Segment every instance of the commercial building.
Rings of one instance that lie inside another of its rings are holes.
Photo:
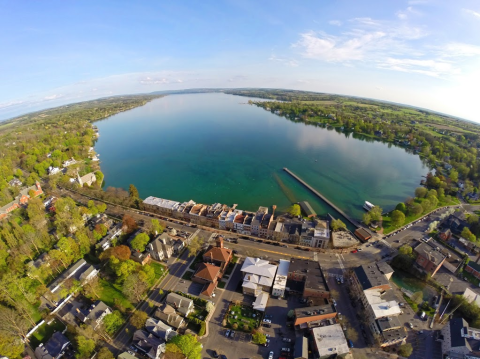
[[[316,327],[311,330],[313,346],[313,349],[319,359],[334,357],[345,357],[350,352],[345,335],[340,324],[328,325],[330,326]]]
[[[316,248],[327,248],[330,241],[330,235],[329,222],[325,220],[314,220],[310,222],[306,222],[302,224],[302,229],[299,244]]]
[[[263,291],[270,292],[275,276],[277,270],[277,266],[270,264],[268,261],[257,258],[247,257],[242,266],[241,271],[243,274],[244,278],[242,286],[244,294],[252,295],[256,297]]]
[[[431,247],[429,244],[421,242],[417,247],[415,247],[414,251],[417,256],[415,262],[418,268],[429,274],[433,277],[444,263],[447,257],[435,248]]]
[[[299,294],[304,298],[316,297],[317,298],[330,298],[330,292],[322,271],[318,262],[314,261],[292,258],[290,261],[289,271],[287,279],[287,286],[291,294]]]
[[[334,306],[330,304],[325,304],[325,305],[300,308],[294,309],[294,325],[299,327],[299,329],[310,328],[320,326],[322,321],[330,319],[335,318],[337,314],[336,310]]]
[[[437,340],[441,342],[442,348],[442,353],[446,359],[469,359],[480,358],[480,353],[471,347],[479,348],[480,329],[473,328],[469,327],[468,323],[462,318],[454,318],[449,321],[449,323],[443,327]]]
[[[279,297],[284,297],[285,293],[288,274],[290,262],[291,261],[280,259],[277,271],[274,282],[272,288],[272,296]]]
[[[332,232],[332,239],[333,247],[336,248],[347,248],[351,247],[356,246],[359,244],[359,240],[349,231],[335,231],[337,232]]]

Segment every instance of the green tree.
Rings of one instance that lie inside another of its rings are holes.
[[[132,184],[130,184],[129,187],[129,195],[131,199],[138,199],[139,197],[139,193],[136,187]]]
[[[135,236],[135,237],[131,242],[130,244],[131,248],[136,250],[140,252],[144,252],[146,246],[150,240],[149,236],[145,233],[142,232]]]
[[[172,338],[167,345],[166,352],[175,353],[182,353],[188,359],[201,359],[202,345],[198,341],[196,336],[189,334],[184,335],[178,335]]]
[[[124,282],[122,289],[122,293],[132,302],[139,302],[142,298],[143,294],[145,293],[148,288],[148,284],[143,279],[139,273],[133,273],[128,276]]]
[[[137,270],[138,264],[134,261],[129,259],[124,261],[121,261],[115,257],[112,256],[109,261],[109,266],[110,268],[115,274],[119,283],[123,283],[129,275],[130,275]]]
[[[371,221],[372,221],[371,216],[369,212],[363,214],[363,221],[366,225],[370,225]]]
[[[124,321],[122,314],[119,311],[115,310],[114,312],[105,316],[102,322],[102,324],[106,332],[110,335],[112,335],[116,333],[120,328],[123,325]]]
[[[398,205],[397,203],[396,210],[397,210],[405,214],[407,209],[406,210],[406,206],[405,203],[401,202]]]
[[[20,337],[17,337],[8,333],[0,333],[0,354],[8,358],[20,358],[24,350],[25,346],[22,342]]]
[[[415,216],[416,216],[420,215],[423,211],[423,206],[418,203],[413,203],[410,208],[410,213]]]
[[[291,216],[296,217],[300,216],[301,214],[301,209],[299,205],[298,204],[294,204],[289,208],[288,212]]]
[[[151,222],[152,232],[154,233],[161,234],[164,230],[163,226],[161,226],[158,220],[159,219],[152,219]]]
[[[418,305],[419,304],[423,302],[423,292],[419,291],[420,292],[416,292],[410,297],[411,301]]]
[[[148,315],[146,312],[139,310],[137,310],[132,316],[130,320],[130,322],[135,328],[140,329],[144,327],[147,319],[148,319]]]
[[[462,237],[472,242],[475,242],[476,240],[476,236],[472,233],[468,227],[464,227],[461,233],[461,237]]]
[[[83,336],[78,335],[75,339],[76,343],[76,355],[75,355],[77,359],[86,359],[90,358],[95,349],[95,342],[93,339],[89,339]]]
[[[415,189],[415,196],[418,198],[424,198],[426,195],[428,191],[427,188],[423,187],[419,187]]]
[[[398,227],[404,224],[405,220],[405,214],[402,212],[398,210],[394,210],[391,215],[391,223],[394,227]]]
[[[55,218],[55,225],[57,228],[57,232],[63,235],[70,234],[74,233],[78,229],[83,226],[83,219],[73,199],[69,197],[60,198],[56,201],[55,206],[56,213]]]
[[[209,301],[207,301],[205,308],[208,313],[212,312],[214,310],[214,306],[213,302]]]
[[[399,248],[399,253],[405,255],[411,255],[413,251],[412,247],[408,245],[405,244]]]
[[[96,359],[114,359],[114,356],[112,352],[106,347],[102,347],[99,351],[96,357]]]
[[[458,180],[458,172],[454,169],[452,169],[449,174],[449,176],[452,182],[457,182]]]
[[[406,343],[401,345],[400,346],[397,353],[398,353],[398,355],[406,358],[410,357],[413,351],[413,348],[411,344],[410,343]]]
[[[204,238],[197,235],[196,237],[192,239],[188,247],[187,246],[189,253],[189,257],[196,256],[197,254],[203,246],[204,242]]]
[[[102,202],[103,203],[98,204],[97,208],[99,213],[104,213],[106,210],[107,209],[107,205],[106,204]]]
[[[382,221],[382,214],[383,210],[381,207],[377,206],[374,206],[369,212],[372,221],[374,221],[378,222]]]
[[[266,335],[263,333],[259,331],[254,331],[252,335],[252,342],[255,344],[262,345],[266,343]]]
[[[339,219],[335,219],[337,220],[332,220],[331,225],[331,227],[333,231],[346,230],[347,228],[345,223]]]

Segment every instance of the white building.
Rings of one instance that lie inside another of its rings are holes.
[[[335,324],[333,325],[318,327],[314,328],[311,330],[313,338],[313,346],[317,353],[319,358],[324,358],[337,356],[340,357],[344,356],[350,352],[345,335],[340,324]]]
[[[150,211],[163,213],[171,215],[174,211],[177,211],[181,203],[174,201],[150,196],[143,201],[143,203],[146,209],[150,210]]]
[[[269,292],[271,288],[276,274],[277,266],[271,264],[267,261],[256,258],[247,257],[242,266],[241,270],[244,275],[244,280],[242,285],[244,294],[248,294],[257,297],[262,291]]]
[[[279,264],[273,285],[272,290],[272,296],[280,297],[284,297],[290,262],[291,261],[280,259]]]

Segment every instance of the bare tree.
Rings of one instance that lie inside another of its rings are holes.
[[[0,332],[4,334],[12,335],[16,335],[23,338],[24,340],[28,342],[27,334],[28,332],[29,324],[26,319],[15,310],[4,306],[0,306]]]

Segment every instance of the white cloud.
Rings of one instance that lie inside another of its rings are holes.
[[[477,18],[480,18],[480,12],[469,9],[462,9],[466,12],[471,15],[472,15]]]
[[[58,99],[63,97],[63,94],[52,94],[54,95],[49,95],[44,97],[43,99],[46,101],[49,101]]]
[[[461,57],[465,57],[480,56],[480,46],[470,45],[472,44],[458,43],[449,43],[442,47],[438,48],[439,51],[442,57],[448,58]]]
[[[269,58],[270,61],[276,61],[284,64],[291,67],[298,67],[299,65],[299,64],[297,60],[284,58],[280,58],[275,55],[271,55]]]
[[[331,25],[337,26],[341,26],[342,24],[342,22],[338,20],[330,20],[329,23]]]
[[[10,107],[22,104],[24,103],[24,101],[20,101],[19,100],[15,101],[11,101],[0,103],[0,109],[4,109]]]
[[[397,17],[401,20],[406,20],[413,16],[414,15],[420,15],[421,13],[412,7],[410,6],[403,10],[399,11],[396,13]]]
[[[380,69],[381,68],[404,72],[417,73],[426,75],[434,77],[440,77],[446,75],[455,74],[460,71],[451,64],[445,61],[429,59],[427,60],[403,58],[388,58],[379,64]]]

